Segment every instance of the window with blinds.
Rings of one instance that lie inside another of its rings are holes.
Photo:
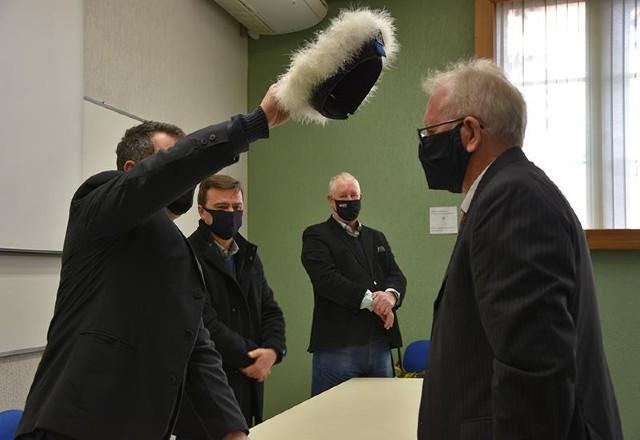
[[[640,125],[640,54],[638,24],[640,0],[595,0],[581,1],[559,0],[523,0],[496,4],[495,59],[524,94],[528,107],[528,127],[523,147],[529,158],[540,166],[558,185],[574,208],[585,228],[640,228],[640,136],[637,129]]]

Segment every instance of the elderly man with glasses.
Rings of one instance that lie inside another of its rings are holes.
[[[424,379],[417,438],[433,440],[466,439],[622,439],[618,410],[604,351],[589,250],[582,227],[567,200],[543,171],[527,160],[522,148],[526,124],[526,104],[520,91],[507,80],[502,70],[486,59],[460,63],[425,80],[425,91],[431,95],[424,116],[425,128],[419,130],[419,156],[429,188],[466,194],[461,207],[465,217],[435,304],[431,337],[430,372]]]

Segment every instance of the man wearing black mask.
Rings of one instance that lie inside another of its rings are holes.
[[[393,377],[393,368],[390,350],[402,344],[395,310],[401,305],[406,289],[406,280],[395,261],[392,251],[383,233],[363,225],[358,221],[362,197],[358,181],[350,173],[341,173],[330,179],[328,199],[331,217],[325,222],[308,227],[303,234],[302,262],[313,285],[314,305],[311,339],[308,350],[313,353],[312,376],[312,395],[316,395],[353,377]]]
[[[463,222],[440,290],[435,301],[428,375],[424,379],[418,427],[418,439],[447,440],[456,438],[493,439],[622,440],[617,406],[604,352],[590,256],[583,229],[566,199],[544,172],[528,161],[522,149],[526,123],[526,104],[519,90],[508,81],[501,69],[486,59],[460,63],[443,72],[437,72],[425,81],[425,91],[431,95],[424,116],[425,128],[419,129],[419,156],[429,188],[466,193],[462,204]]]
[[[207,288],[207,294],[203,312],[204,324],[222,357],[223,367],[248,426],[262,422],[264,382],[269,376],[273,365],[281,361],[286,353],[285,338],[285,325],[282,312],[265,277],[262,264],[257,252],[257,246],[249,242],[239,233],[244,208],[243,191],[240,181],[226,175],[215,175],[201,181],[198,192],[198,211],[200,216],[199,227],[188,239],[201,265]],[[206,436],[191,405],[186,400],[183,405],[175,431],[180,440],[207,440]]]
[[[186,240],[172,220],[190,207],[194,187],[203,178],[237,161],[241,153],[248,151],[251,142],[268,137],[269,129],[286,121],[288,117],[275,100],[276,85],[271,87],[257,109],[251,114],[234,116],[229,121],[204,128],[187,136],[175,125],[149,121],[127,130],[117,149],[117,170],[103,172],[91,177],[81,185],[71,200],[68,225],[63,249],[60,282],[45,349],[28,396],[17,435],[20,440],[43,439],[65,440],[166,439],[170,437],[181,401],[187,400],[194,406],[208,439],[247,439],[247,424],[227,383],[220,359],[202,322],[205,287],[199,267]]]

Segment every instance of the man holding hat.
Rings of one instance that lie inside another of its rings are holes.
[[[47,343],[27,399],[23,416],[16,434],[20,440],[68,440],[169,439],[181,401],[186,399],[193,405],[209,438],[246,439],[247,425],[224,375],[219,354],[215,350],[201,318],[206,294],[200,267],[186,239],[172,221],[191,207],[194,186],[203,178],[238,160],[240,154],[247,151],[251,142],[268,137],[269,129],[287,121],[287,115],[278,105],[274,95],[277,86],[272,86],[257,109],[251,114],[234,116],[229,121],[204,128],[188,135],[174,125],[150,121],[128,129],[117,149],[117,170],[106,171],[91,177],[81,185],[71,200],[68,226],[63,248],[61,273],[54,313],[47,335]]]

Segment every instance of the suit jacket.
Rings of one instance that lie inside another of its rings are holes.
[[[622,438],[617,406],[604,353],[590,257],[583,230],[573,211],[559,190],[540,169],[528,161],[520,148],[515,147],[506,151],[494,161],[480,181],[454,248],[441,289],[435,302],[431,340],[430,371],[424,379],[417,438],[433,440],[474,439],[616,440]]]
[[[248,140],[239,117],[230,121],[200,130],[182,139],[171,149],[143,159],[130,172],[108,171],[89,178],[73,196],[63,251],[61,277],[54,313],[48,332],[48,342],[34,379],[17,435],[40,428],[81,440],[168,439],[183,390],[197,409],[212,438],[219,438],[229,431],[246,430],[247,426],[224,376],[220,358],[202,324],[202,312],[206,292],[199,266],[185,238],[163,208],[205,177],[236,161],[239,153],[248,149]]]
[[[406,293],[406,280],[395,260],[391,249],[383,233],[362,225],[359,238],[350,237],[334,218],[330,217],[326,222],[310,226],[303,232],[303,243],[301,259],[312,283],[314,295],[314,307],[310,343],[307,350],[312,351],[367,344],[371,336],[381,335],[386,337],[391,347],[398,347],[402,345],[397,316],[391,329],[385,331],[382,320],[371,311],[360,308],[362,300],[367,290],[376,291],[392,288],[401,293],[400,299],[395,308],[399,308]]]
[[[239,233],[235,235],[234,239],[240,250],[233,256],[237,273],[231,273],[212,238],[210,230],[200,222],[199,227],[188,239],[201,263],[208,291],[203,313],[205,325],[209,331],[217,349],[222,356],[223,366],[229,382],[248,424],[258,423],[262,422],[263,406],[264,384],[244,375],[240,369],[250,365],[255,361],[246,354],[256,348],[272,348],[277,354],[277,363],[281,361],[286,351],[284,318],[264,275],[263,267],[257,252],[257,246],[249,242]],[[204,438],[198,422],[189,406],[184,405],[176,427],[177,434],[194,440]]]

